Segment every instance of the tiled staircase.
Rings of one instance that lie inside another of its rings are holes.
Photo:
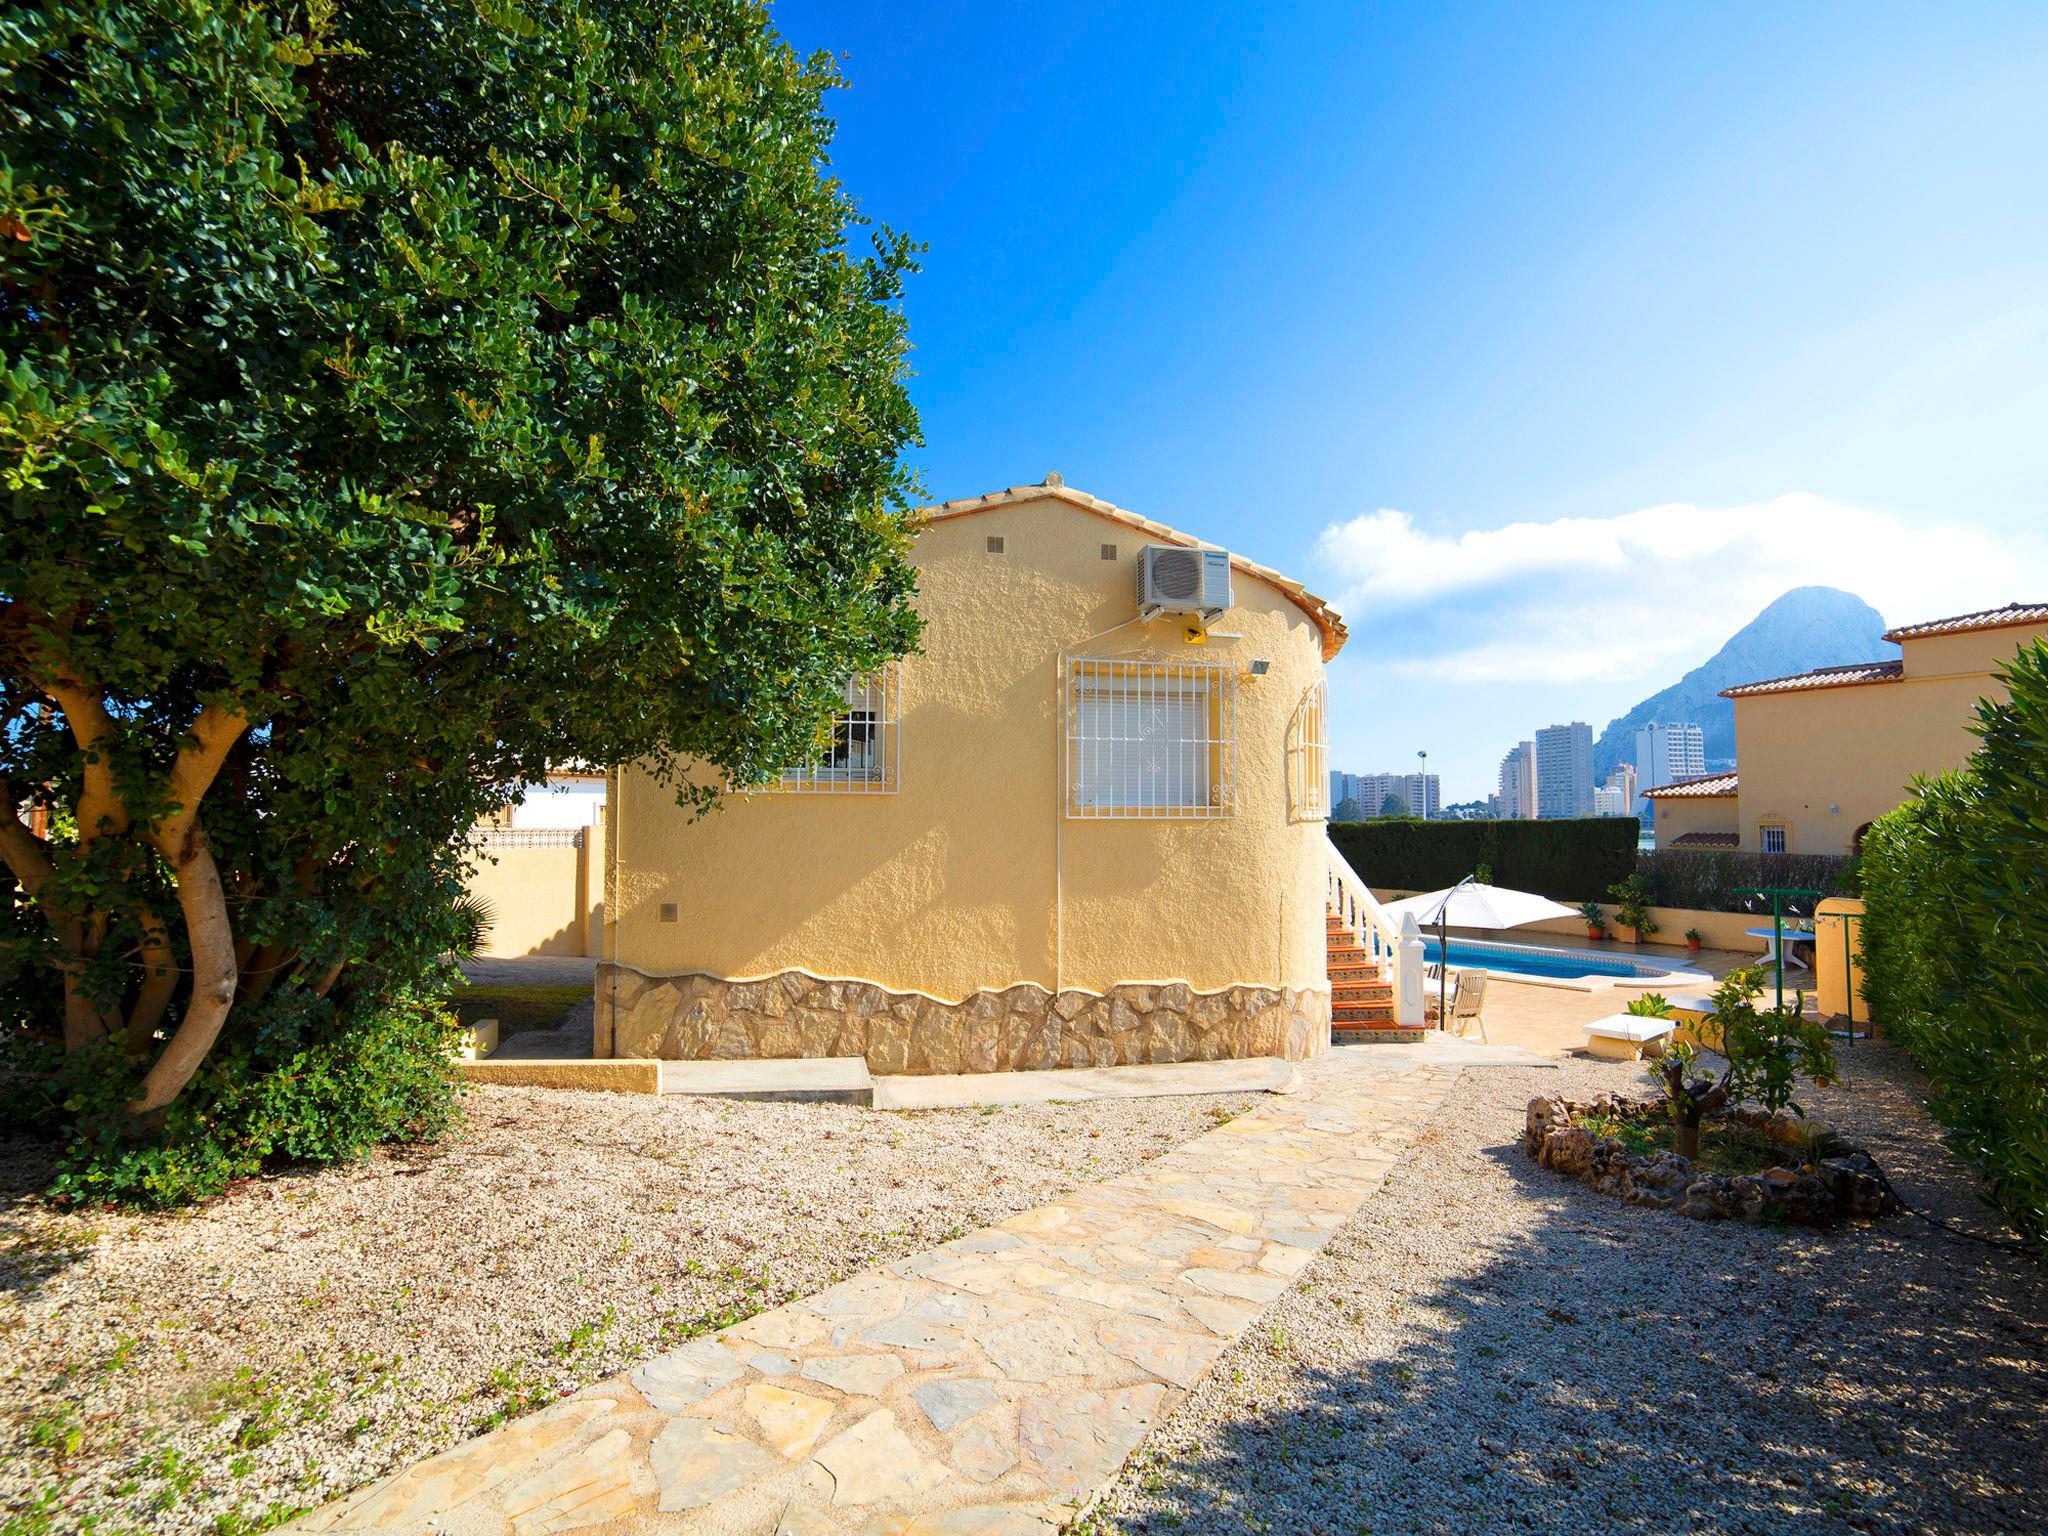
[[[1382,974],[1381,968],[1334,911],[1326,914],[1327,969],[1332,999],[1332,1040],[1334,1044],[1413,1042],[1423,1039],[1423,1031],[1397,1026],[1392,984]]]

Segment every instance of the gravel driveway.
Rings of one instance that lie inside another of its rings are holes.
[[[24,1192],[38,1186],[40,1150],[0,1137],[0,1531],[34,1533],[204,1530],[239,1536],[644,1358],[672,1343],[1140,1164],[1259,1101],[1249,1094],[888,1115],[837,1105],[794,1105],[484,1088],[471,1095],[466,1132],[442,1145],[378,1155],[357,1166],[248,1182],[193,1216],[58,1215]]]
[[[1534,1166],[1518,1147],[1526,1101],[1536,1093],[1639,1088],[1641,1068],[1567,1060],[1559,1070],[1472,1070],[1388,1185],[1133,1461],[1087,1524],[1094,1532],[1259,1532],[1370,1536],[1409,1532],[2040,1532],[2048,1506],[2048,1291],[2037,1265],[1940,1235],[1910,1218],[1837,1234],[1713,1225],[1624,1205]],[[1986,1232],[1996,1226],[1971,1200],[1969,1174],[1937,1146],[1908,1063],[1882,1046],[1845,1053],[1848,1084],[1806,1103],[1869,1145],[1909,1199]]]

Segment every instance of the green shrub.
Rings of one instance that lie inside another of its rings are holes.
[[[1983,743],[1967,767],[1917,785],[1915,799],[1873,824],[1863,840],[1860,873],[1867,913],[1863,925],[1865,987],[1874,1015],[1920,1063],[1930,1078],[1930,1108],[1950,1131],[1952,1144],[1984,1170],[1986,1194],[2033,1243],[2048,1244],[2048,909],[2048,643],[2037,641],[2004,669],[2010,700],[1980,703],[1975,729]]]
[[[1616,920],[1621,926],[1632,929],[1638,939],[1648,938],[1658,932],[1658,926],[1650,916],[1651,892],[1647,879],[1639,873],[1633,873],[1611,886],[1607,895],[1616,905]]]
[[[1856,887],[1855,860],[1848,856],[1657,850],[1638,854],[1635,872],[1647,886],[1651,906],[1723,912],[1745,911],[1744,898],[1735,894],[1739,888],[1777,885],[1818,889],[1831,896],[1854,894]]]
[[[376,1001],[360,997],[346,1009],[300,991],[277,994],[251,1009],[230,1044],[213,1053],[185,1093],[152,1122],[139,1126],[114,1113],[134,1093],[143,1065],[112,1047],[66,1053],[48,1044],[17,1040],[10,1052],[0,1102],[9,1120],[55,1139],[58,1165],[48,1193],[61,1201],[169,1208],[216,1195],[233,1180],[282,1163],[325,1164],[353,1159],[381,1142],[435,1138],[456,1118],[460,1085],[451,1062],[457,1034],[452,1018],[438,1001],[408,994]]]
[[[1718,1028],[1724,1065],[1719,1076],[1694,1074],[1703,1053],[1687,1041],[1673,1042],[1650,1072],[1663,1083],[1669,1102],[1677,1152],[1690,1160],[1699,1158],[1702,1124],[1725,1110],[1750,1100],[1774,1115],[1787,1109],[1804,1115],[1794,1096],[1801,1077],[1824,1083],[1836,1076],[1832,1042],[1825,1025],[1805,1017],[1803,995],[1783,1007],[1759,1008],[1753,1000],[1764,974],[1760,966],[1730,970],[1717,985],[1707,1023]]]
[[[1373,887],[1423,891],[1448,887],[1485,866],[1493,876],[1489,883],[1573,903],[1601,897],[1611,885],[1634,871],[1639,827],[1632,817],[1539,821],[1443,821],[1393,820],[1331,823],[1328,835],[1362,878]]]

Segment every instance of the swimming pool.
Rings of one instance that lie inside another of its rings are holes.
[[[1555,949],[1452,938],[1448,943],[1449,963],[1453,968],[1467,968],[1552,978],[1602,977],[1632,980],[1659,978],[1671,974],[1671,967],[1652,962],[1569,949]],[[1424,955],[1429,964],[1439,961],[1438,944],[1434,937],[1424,937]]]

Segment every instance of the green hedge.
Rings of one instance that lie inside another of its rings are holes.
[[[1924,783],[1913,801],[1875,822],[1863,840],[1859,871],[1867,912],[1863,926],[1866,992],[1874,1015],[1928,1072],[1931,1110],[1951,1131],[1951,1143],[1983,1169],[1987,1195],[2032,1242],[2048,1247],[2048,642],[2036,641],[2005,670],[2011,701],[1979,704],[1977,730],[1983,743],[1967,768]]]
[[[1636,867],[1650,885],[1653,905],[1720,912],[1744,911],[1744,899],[1734,893],[1741,887],[1774,886],[1819,889],[1829,896],[1855,894],[1857,877],[1854,858],[1847,856],[1661,850],[1639,854]]]
[[[1374,887],[1425,891],[1450,887],[1485,865],[1494,885],[1538,893],[1560,901],[1606,900],[1609,887],[1634,872],[1639,824],[1631,817],[1537,821],[1426,821],[1410,819],[1331,823],[1328,834],[1361,878]]]

